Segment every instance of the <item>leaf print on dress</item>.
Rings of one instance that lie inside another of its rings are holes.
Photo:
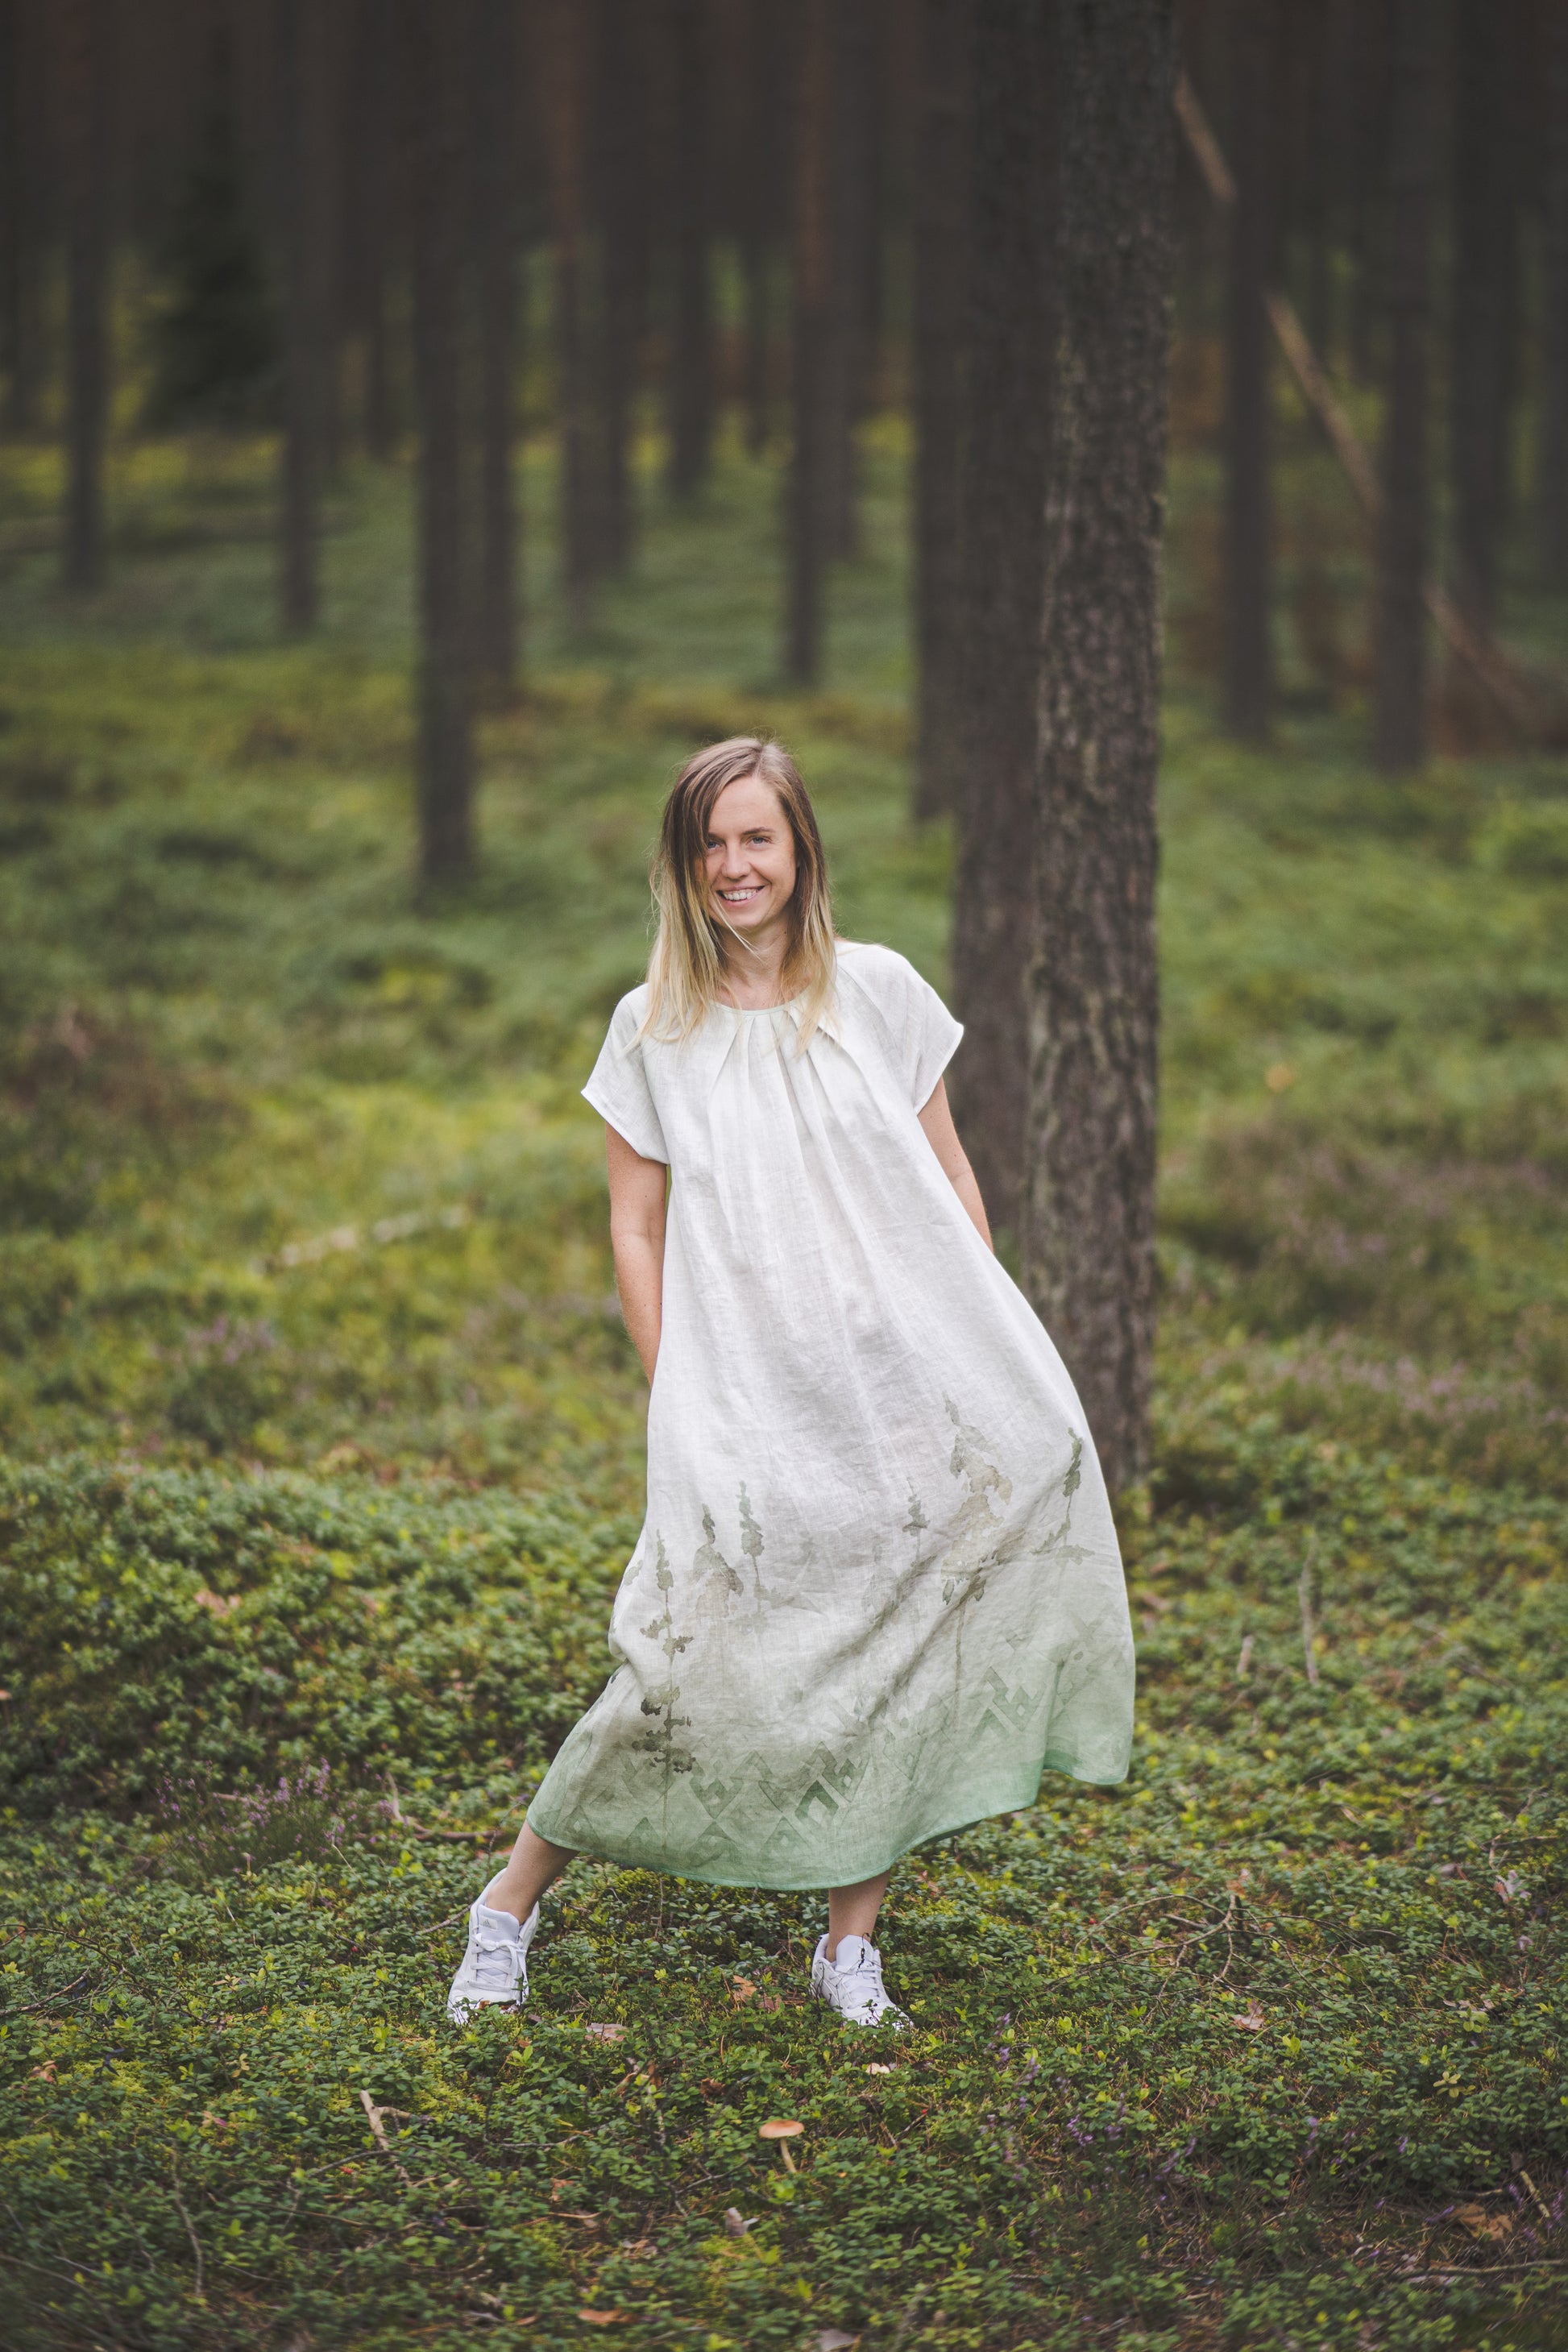
[[[657,1728],[647,1730],[632,1743],[634,1748],[657,1759],[662,1768],[667,1804],[671,1775],[691,1771],[695,1759],[693,1751],[677,1741],[676,1731],[690,1727],[691,1718],[674,1712],[681,1692],[674,1675],[676,1661],[695,1637],[690,1633],[676,1634],[670,1600],[675,1582],[662,1536],[658,1536],[655,1581],[664,1597],[663,1613],[642,1630],[646,1638],[658,1643],[668,1663],[664,1684],[649,1687],[641,1701],[640,1713],[657,1719]]]

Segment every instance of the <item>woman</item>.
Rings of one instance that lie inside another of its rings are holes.
[[[1034,1801],[1044,1765],[1100,1784],[1125,1777],[1131,1733],[1132,1643],[1114,1527],[1079,1403],[1054,1347],[993,1254],[981,1197],[951,1120],[942,1074],[963,1032],[901,956],[835,939],[819,830],[795,765],[776,743],[737,738],[693,758],[667,802],[654,879],[659,922],[647,983],[621,1001],[584,1095],[605,1119],[614,1257],[625,1318],[649,1379],[647,1520],[612,1612],[613,1676],[549,1768],[507,1866],[476,1901],[449,2013],[523,1998],[541,1895],[575,1852],[722,1884],[829,1890],[829,1924],[813,1961],[812,1991],[849,2021],[903,2021],[884,1990],[873,1930],[894,1859],[923,1841]]]

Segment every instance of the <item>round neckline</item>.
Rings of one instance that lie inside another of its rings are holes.
[[[792,1010],[804,1002],[805,992],[800,992],[795,997],[773,1005],[760,1007],[741,1007],[716,999],[718,1008],[743,1019],[753,1019]]]

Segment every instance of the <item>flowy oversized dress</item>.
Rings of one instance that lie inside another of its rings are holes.
[[[718,1006],[683,1044],[642,1036],[646,988],[621,1000],[584,1096],[638,1154],[670,1167],[660,1344],[647,1415],[647,1516],[612,1610],[613,1676],[559,1750],[527,1813],[541,1836],[606,1859],[723,1884],[799,1889],[858,1882],[925,1840],[1035,1801],[1044,1767],[1097,1784],[1124,1779],[1131,1744],[1134,1660],[1124,1580],[1103,1481],[1080,1403],[1053,1342],[967,1215],[918,1120],[963,1033],[934,992],[898,953],[844,943],[838,951],[835,1005],[803,1047],[799,1004],[756,1012]]]

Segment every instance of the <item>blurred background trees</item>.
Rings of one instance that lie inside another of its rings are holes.
[[[1149,911],[1166,310],[1173,311],[1170,430],[1193,470],[1174,520],[1164,605],[1173,656],[1228,735],[1258,745],[1288,711],[1344,711],[1386,772],[1419,775],[1432,747],[1560,738],[1563,691],[1540,641],[1539,597],[1568,583],[1568,33],[1558,0],[1203,0],[1096,11],[1108,88],[1162,91],[1156,160],[1121,230],[1153,273],[1081,377],[1092,303],[1074,312],[1070,269],[1112,301],[1118,243],[1091,205],[1067,95],[1089,34],[1073,0],[0,0],[0,433],[59,456],[58,561],[69,594],[100,591],[117,549],[114,455],[140,436],[271,435],[279,634],[310,637],[332,591],[322,540],[352,467],[412,476],[417,855],[422,885],[447,888],[483,868],[479,718],[530,691],[524,551],[553,551],[532,587],[591,659],[610,584],[640,576],[647,526],[709,510],[729,451],[776,474],[776,681],[810,693],[837,676],[834,583],[868,556],[864,469],[872,446],[907,466],[912,819],[953,829],[953,992],[972,1041],[953,1083],[962,1121],[1001,1226],[1021,1238],[1034,1201],[1041,1297],[1069,1254],[1047,1169],[1049,1079],[1027,1114],[1029,1058],[1055,1071],[1076,1011],[1051,961],[1069,906]],[[1121,1144],[1152,1114],[1152,933],[1126,961],[1102,923],[1106,987],[1143,1043],[1100,1087]],[[1094,710],[1129,801],[1106,821],[1106,872],[1074,865],[1068,748]],[[1105,1139],[1076,1185],[1075,1247],[1101,1238],[1089,1200],[1141,1187],[1145,1271],[1149,1151],[1131,1177]]]

